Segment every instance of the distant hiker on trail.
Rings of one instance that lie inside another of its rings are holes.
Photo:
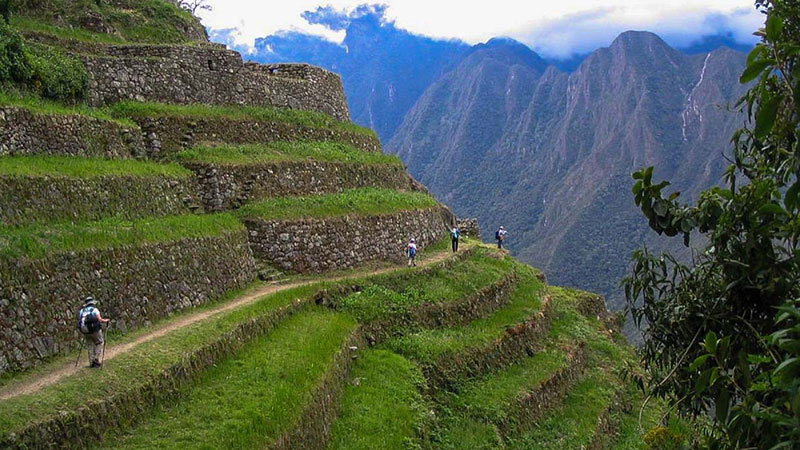
[[[83,307],[80,311],[78,317],[78,328],[83,335],[86,343],[91,368],[101,367],[100,357],[104,342],[104,338],[101,324],[110,322],[110,319],[103,318],[96,306],[97,302],[90,296],[85,299]]]
[[[415,239],[412,237],[410,240],[406,249],[406,251],[408,258],[408,267],[416,266],[417,247]]]
[[[452,250],[454,253],[458,251],[458,248],[460,236],[460,231],[458,227],[454,225],[450,231],[451,236]]]
[[[505,226],[500,226],[496,233],[495,237],[497,241],[498,249],[502,249],[507,233],[507,232],[504,227]]]

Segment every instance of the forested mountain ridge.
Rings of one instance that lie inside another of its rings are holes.
[[[662,176],[675,181],[676,187],[688,197],[718,180],[726,163],[723,157],[733,132],[744,119],[724,108],[745,92],[738,82],[745,54],[723,47],[706,54],[688,55],[671,48],[652,32],[627,32],[618,37],[610,47],[595,51],[571,74],[540,65],[535,57],[492,46],[474,52],[457,67],[433,84],[418,102],[387,146],[409,165],[411,172],[460,215],[478,216],[488,239],[496,226],[503,224],[512,231],[511,248],[525,261],[544,268],[555,282],[604,292],[612,308],[621,306],[617,284],[626,271],[629,253],[644,241],[655,248],[680,245],[647,237],[647,226],[632,202],[630,173],[640,168],[655,164]]]

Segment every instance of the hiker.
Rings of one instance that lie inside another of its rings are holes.
[[[504,240],[505,240],[507,233],[507,232],[504,227],[505,226],[500,226],[498,230],[496,232],[495,237],[497,241],[498,249],[503,249]]]
[[[412,237],[410,240],[406,249],[406,251],[408,258],[408,267],[414,266],[415,267],[416,265],[417,247],[415,239]]]
[[[78,318],[79,322],[78,327],[84,337],[86,344],[90,362],[90,368],[97,368],[103,366],[99,359],[104,343],[102,328],[102,323],[109,323],[111,319],[103,318],[96,306],[98,304],[92,296],[87,296],[84,302],[83,308],[80,310]]]
[[[450,230],[451,238],[452,250],[454,253],[458,251],[458,248],[460,236],[460,232],[459,227],[455,226]]]

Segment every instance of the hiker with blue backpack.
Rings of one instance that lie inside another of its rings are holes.
[[[458,251],[458,248],[460,236],[460,232],[459,227],[455,226],[450,230],[451,238],[452,250],[454,253]]]
[[[104,340],[102,324],[110,322],[110,319],[102,317],[97,307],[97,303],[93,297],[90,296],[85,299],[84,304],[78,315],[78,329],[83,335],[87,348],[90,364],[90,368],[95,368],[102,367],[102,363],[100,360],[101,352],[104,346]]]
[[[500,226],[498,230],[496,232],[495,237],[497,241],[498,249],[503,249],[504,241],[506,237],[507,233],[507,232],[504,227],[505,226]]]
[[[408,267],[416,266],[417,247],[415,239],[412,237],[409,242],[407,246],[406,251],[408,258]]]

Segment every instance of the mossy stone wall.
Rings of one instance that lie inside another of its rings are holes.
[[[77,114],[57,114],[43,113],[16,106],[0,106],[0,155],[23,155],[40,154],[93,157],[126,158],[144,156],[145,152],[141,130],[135,126],[127,126],[121,123]]]
[[[87,178],[47,176],[40,177],[26,176],[0,176],[0,224],[11,226],[21,226],[37,223],[58,222],[74,220],[83,221],[97,220],[108,217],[118,217],[130,219],[186,214],[200,209],[201,205],[193,177],[141,176],[103,176]]]
[[[254,279],[254,262],[247,241],[246,232],[232,231],[215,236],[116,248],[55,254],[41,259],[21,259],[0,261],[0,373],[30,368],[53,356],[78,347],[82,339],[76,328],[76,316],[85,296],[91,295],[99,300],[102,315],[114,319],[114,327],[126,332],[164,318],[179,310],[203,304],[233,289],[241,288]]]
[[[350,121],[350,115],[341,79],[337,74],[305,64],[282,64],[264,65],[244,62],[239,53],[215,46],[108,46],[108,56],[83,56],[90,75],[89,88],[89,102],[95,106],[104,106],[124,100],[142,100],[162,103],[271,106],[322,112],[342,121]]]
[[[381,152],[381,142],[376,135],[338,129],[314,128],[291,123],[250,119],[215,117],[161,116],[163,117],[138,117],[132,119],[142,128],[148,155],[153,158],[161,158],[207,143],[246,144],[258,144],[282,141],[330,141],[342,143],[366,151]]]
[[[406,258],[405,253],[406,243],[413,236],[421,250],[445,237],[448,232],[448,224],[452,222],[452,216],[448,209],[438,207],[421,210],[403,211],[399,213],[366,217],[354,215],[319,219],[307,219],[279,221],[258,219],[246,219],[245,224],[249,231],[249,238],[255,257],[285,271],[301,273],[313,273],[357,267],[371,261],[382,261],[401,262]]]
[[[292,161],[242,165],[222,165],[192,162],[184,164],[196,173],[197,181],[200,187],[204,207],[209,211],[219,211],[237,208],[247,202],[271,197],[328,194],[341,192],[348,189],[368,187],[378,187],[399,190],[416,190],[416,185],[403,166],[386,164],[360,164],[336,162],[308,161]]]

